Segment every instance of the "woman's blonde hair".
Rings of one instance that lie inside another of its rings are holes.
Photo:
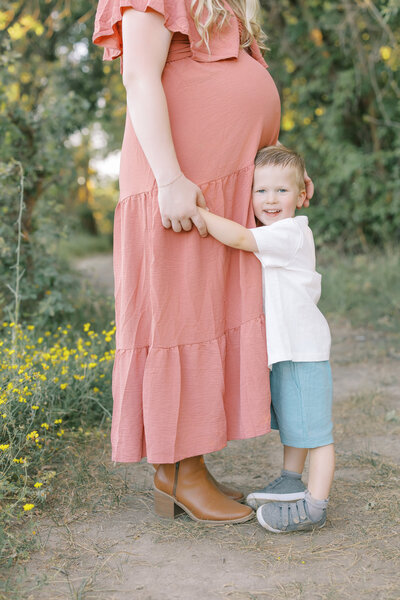
[[[254,38],[262,51],[266,49],[265,42],[267,35],[263,32],[259,23],[260,19],[260,4],[259,0],[226,0],[242,24],[242,28],[240,44],[244,48],[249,47]],[[192,0],[191,7],[192,15],[197,29],[201,37],[201,41],[206,45],[209,51],[209,33],[214,25],[220,30],[232,15],[224,5],[223,0]],[[205,7],[208,11],[208,15],[203,23],[200,20]]]

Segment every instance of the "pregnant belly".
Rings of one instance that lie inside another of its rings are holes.
[[[277,143],[280,123],[280,101],[278,92],[270,73],[242,49],[237,59],[201,63],[188,58],[167,63],[162,78],[167,100],[173,138],[178,160],[185,175],[199,184],[223,177],[252,163],[257,150],[263,146]],[[120,180],[121,197],[152,189],[154,181],[153,175],[139,144],[128,115],[126,124],[121,157]]]
[[[278,92],[274,82],[268,71],[242,49],[237,60],[227,60],[208,63],[200,63],[187,59],[170,63],[164,71],[163,83],[166,93],[174,141],[180,163],[184,172],[198,182],[207,181],[230,173],[252,162],[258,149],[264,145],[275,144],[278,138],[280,122],[280,101]]]

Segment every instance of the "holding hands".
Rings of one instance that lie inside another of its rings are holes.
[[[163,226],[168,229],[172,227],[173,231],[178,232],[191,230],[193,225],[198,229],[199,234],[203,237],[207,236],[207,230],[205,222],[198,210],[198,207],[206,208],[206,202],[200,188],[181,173],[167,185],[158,185],[158,199],[161,217]]]

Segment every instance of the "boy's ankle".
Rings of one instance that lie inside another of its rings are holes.
[[[314,498],[311,494],[307,488],[305,494],[305,498],[304,498],[310,518],[314,521],[319,521],[322,517],[328,505],[329,498],[322,500]]]
[[[282,469],[281,472],[281,476],[283,477],[287,477],[295,479],[301,479],[302,475],[302,474],[297,472],[284,469]]]

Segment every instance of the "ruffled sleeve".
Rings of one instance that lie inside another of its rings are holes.
[[[180,0],[172,2],[171,0],[99,0],[95,18],[94,32],[92,38],[94,44],[104,47],[103,60],[113,60],[122,56],[123,52],[122,35],[122,17],[124,9],[130,7],[142,12],[149,10],[153,10],[163,15],[165,26],[172,32],[181,32],[188,35],[188,23],[186,13],[186,6],[184,0]],[[121,62],[121,74],[122,72],[122,60]]]
[[[104,47],[103,60],[113,60],[123,55],[122,32],[122,15],[125,8],[130,7],[143,12],[150,10],[160,13],[164,18],[164,24],[172,33],[179,32],[189,37],[190,45],[193,59],[199,62],[210,62],[238,57],[240,44],[239,22],[228,3],[225,4],[231,15],[230,22],[219,31],[216,27],[210,36],[210,53],[202,41],[190,13],[191,0],[99,0],[95,20],[95,25],[92,40],[94,44]],[[267,66],[255,41],[250,48],[253,57],[265,67]],[[122,72],[122,57],[121,59],[121,74]]]

